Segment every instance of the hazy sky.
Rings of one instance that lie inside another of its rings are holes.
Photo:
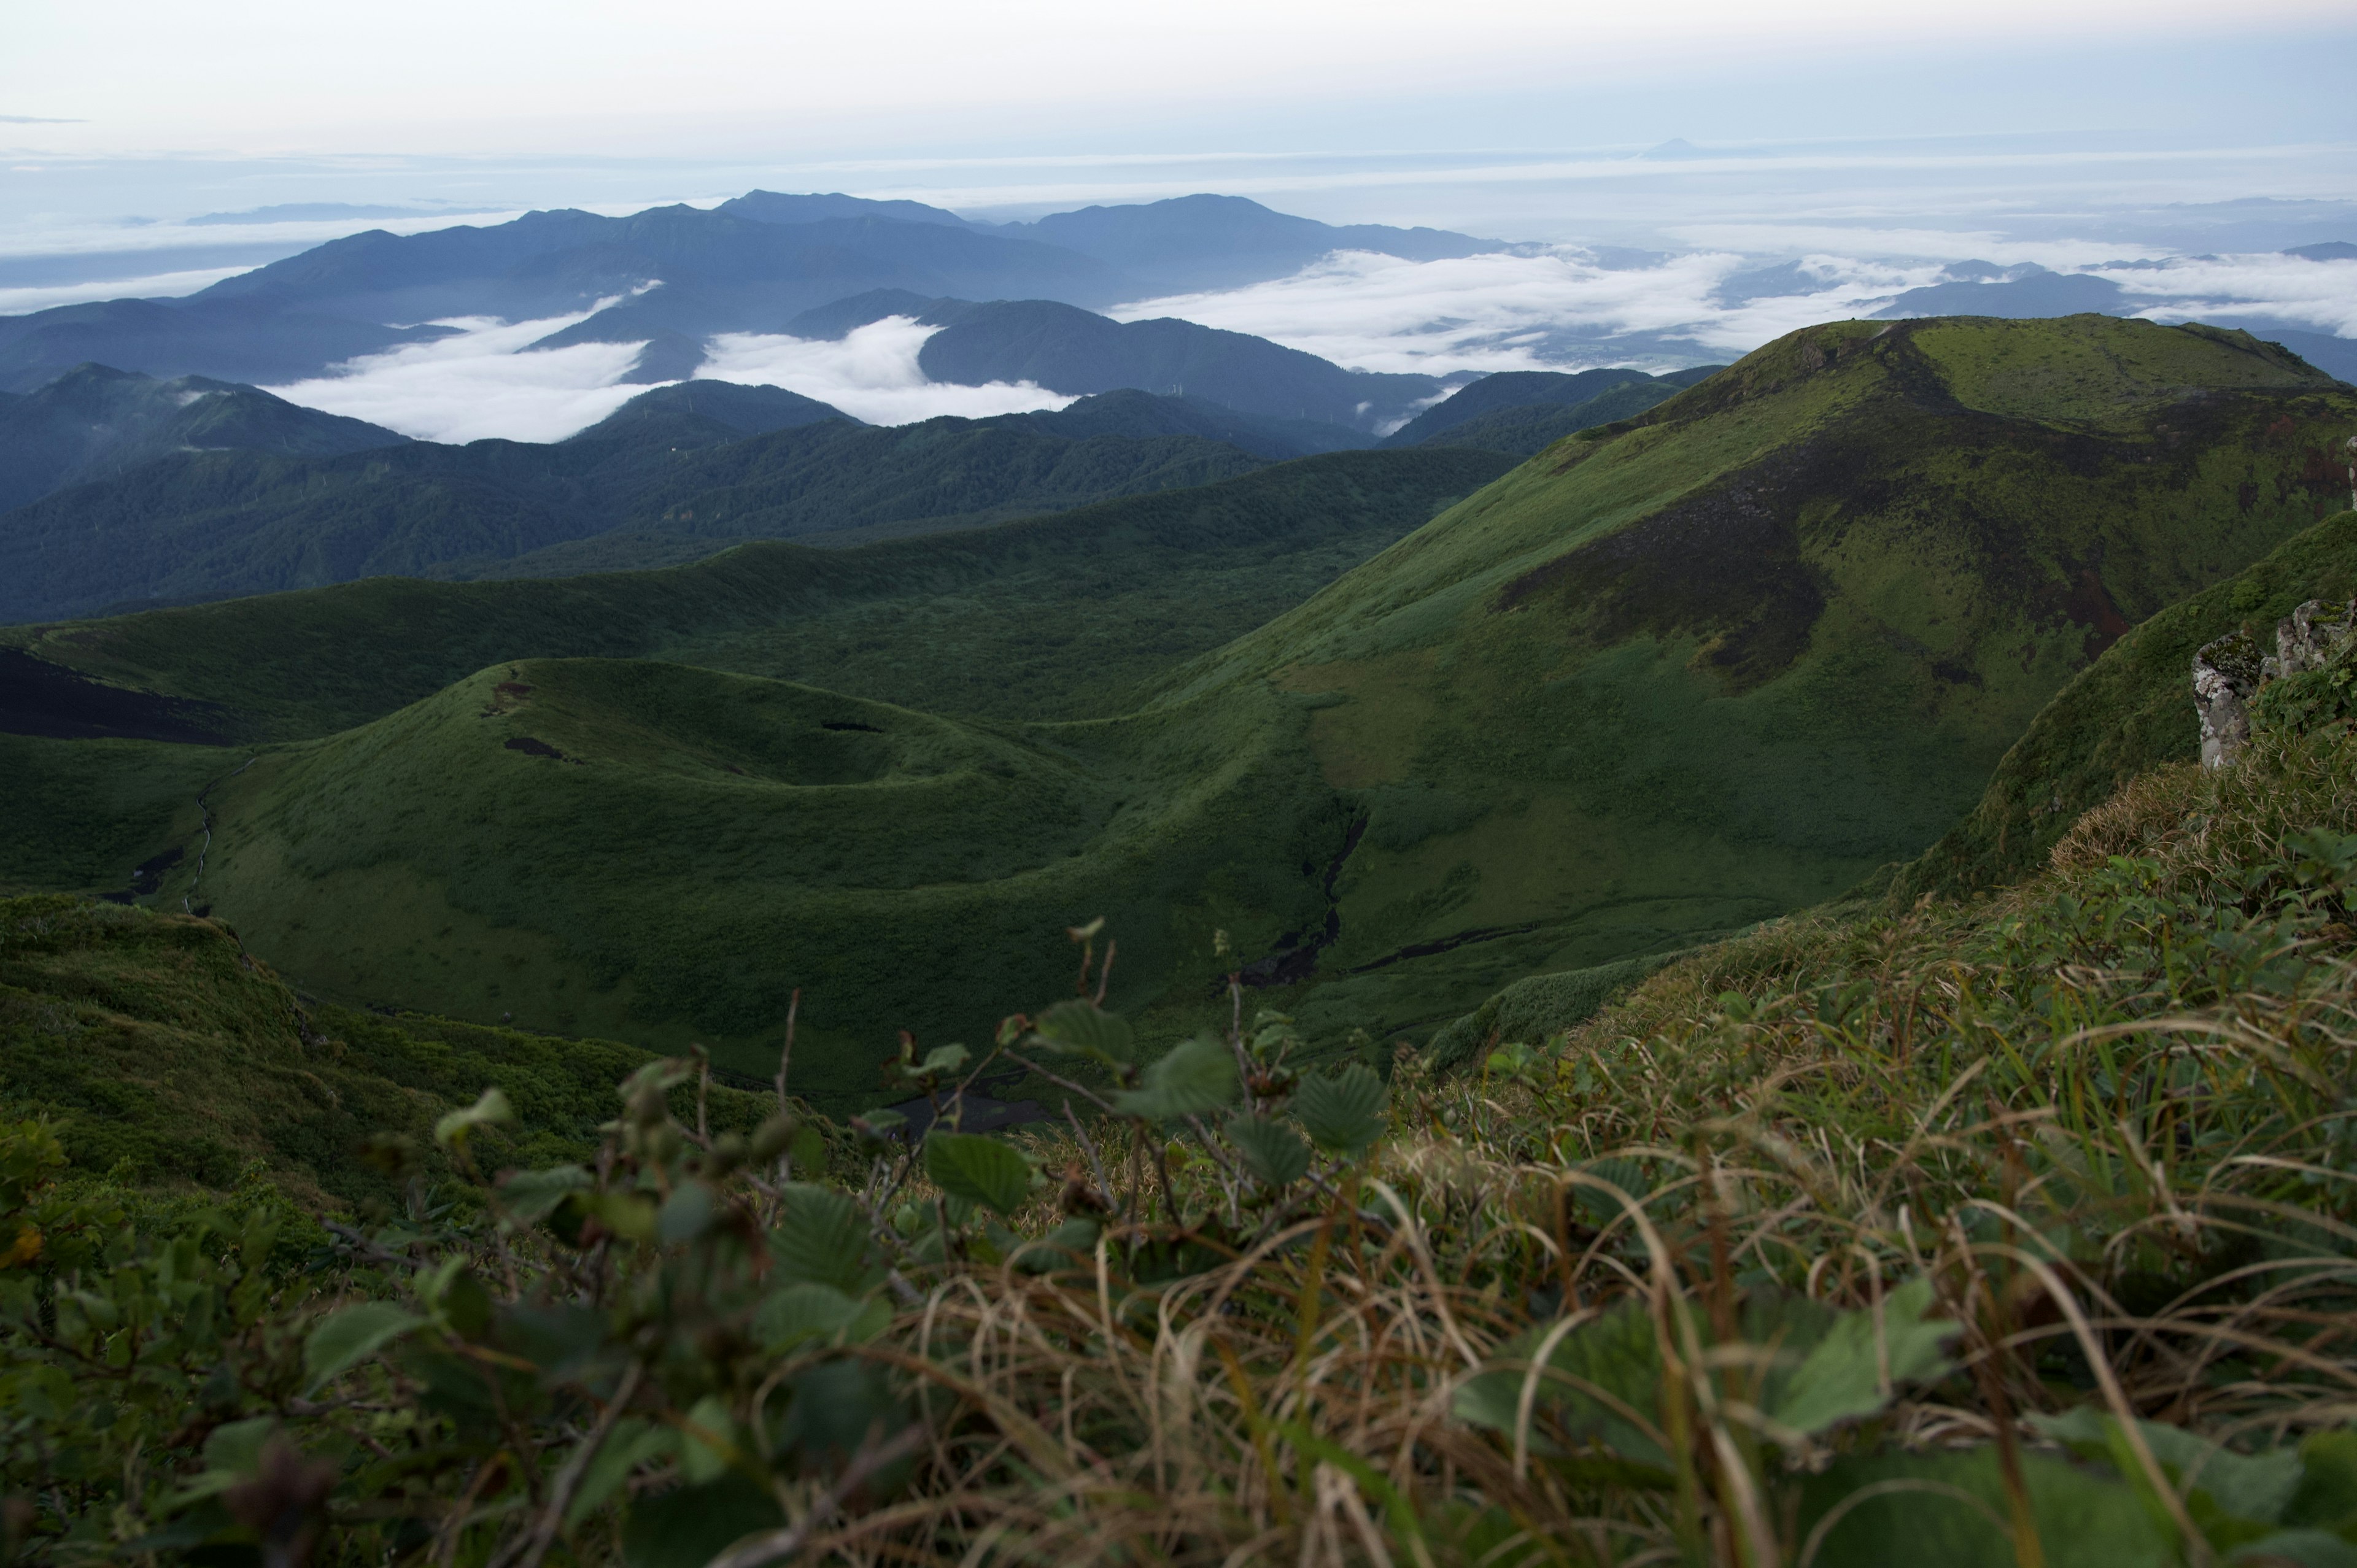
[[[1135,305],[1270,336],[1357,366],[1446,371],[1559,361],[1596,334],[1663,334],[1716,357],[1928,281],[1961,258],[2073,268],[2166,266],[2108,274],[2151,309],[2357,334],[2357,263],[2284,264],[2276,250],[2357,234],[2357,10],[2345,0],[1683,0],[1674,6],[1573,0],[864,1],[415,0],[393,8],[289,0],[121,0],[96,7],[0,0],[0,314],[121,295],[171,295],[364,226],[412,231],[569,205],[616,213],[765,188],[913,198],[992,219],[1212,189],[1330,221],[1420,223],[1559,248],[1423,266],[1359,257],[1228,295]],[[628,394],[614,346],[519,356],[546,328],[479,322],[460,339],[387,357],[304,396],[427,435],[561,435]],[[885,327],[846,346],[752,338],[719,345],[711,373],[783,381],[878,420],[1056,402],[1036,389],[928,387],[913,367],[920,333]],[[1747,300],[1720,290],[1765,257],[1813,266],[1819,292]],[[361,203],[365,213],[218,220],[285,203]],[[1593,245],[1667,252],[1636,271]],[[1699,156],[1638,156],[1677,137]]]
[[[281,0],[121,0],[80,6],[8,0],[0,8],[0,139],[28,159],[165,155],[748,159],[1208,152],[1591,145],[1628,141],[2238,127],[2258,141],[2352,134],[2346,48],[2357,23],[2345,0],[1926,0],[1684,1],[1674,6],[1568,0],[1162,0],[1109,5],[1102,0],[865,0],[856,5],[790,0],[410,0],[397,7]]]

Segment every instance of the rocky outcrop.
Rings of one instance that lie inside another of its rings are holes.
[[[2199,649],[2193,660],[2193,691],[2201,725],[2201,758],[2203,768],[2219,768],[2233,760],[2246,743],[2250,734],[2249,705],[2263,682],[2266,660],[2248,635],[2236,630]]]
[[[2276,625],[2276,652],[2265,656],[2247,633],[2237,630],[2201,647],[2194,656],[2192,677],[2195,703],[2201,725],[2201,761],[2204,768],[2219,768],[2232,761],[2249,739],[2251,704],[2264,687],[2274,682],[2323,669],[2334,655],[2346,648],[2357,628],[2357,599],[2341,606],[2310,599]]]

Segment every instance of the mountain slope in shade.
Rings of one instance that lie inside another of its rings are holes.
[[[406,443],[408,437],[368,423],[294,404],[259,389],[188,376],[167,381],[86,363],[28,393],[0,401],[0,513],[66,487],[111,476],[161,456],[186,451],[238,450],[292,456],[332,456]]]
[[[1052,300],[925,299],[903,291],[881,290],[834,302],[787,322],[786,332],[798,337],[837,338],[873,321],[901,315],[940,328],[920,349],[918,365],[931,381],[964,384],[1020,381],[1071,395],[1129,389],[1196,400],[1241,413],[1330,424],[1372,434],[1441,394],[1447,383],[1429,375],[1360,373],[1266,339],[1170,318],[1123,322]]]
[[[1534,413],[1541,409],[1571,409],[1587,405],[1611,389],[1627,386],[1646,390],[1598,408],[1597,417],[1560,427],[1556,435],[1631,415],[1708,377],[1723,366],[1704,366],[1657,375],[1620,367],[1575,372],[1513,371],[1492,373],[1467,384],[1417,415],[1384,440],[1385,446],[1424,446],[1486,416],[1512,415],[1500,429],[1515,428],[1517,442],[1528,439],[1523,426],[1556,423]],[[1533,446],[1492,446],[1492,449],[1534,453],[1546,440]],[[1448,441],[1450,445],[1484,445],[1477,435]]]
[[[868,428],[782,389],[691,382],[649,391],[583,435],[549,446],[491,440],[459,446],[421,442],[318,459],[241,452],[173,453],[106,480],[68,489],[0,517],[0,619],[22,620],[306,587],[384,574],[470,573],[621,528],[656,536],[634,552],[608,548],[586,559],[596,567],[676,560],[741,540],[856,530],[931,531],[1064,510],[1105,499],[1209,483],[1254,470],[1265,460],[1204,435],[1101,418],[1081,435],[1020,414],[977,421],[946,417],[903,427]]]

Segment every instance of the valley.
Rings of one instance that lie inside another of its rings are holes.
[[[50,823],[7,862],[12,882],[72,856],[93,892],[178,846],[150,901],[198,900],[323,996],[679,1049],[697,1039],[755,1072],[800,988],[808,1092],[847,1111],[873,1080],[877,1009],[929,1042],[988,1032],[966,998],[1053,986],[1042,933],[1104,916],[1122,950],[1112,993],[1155,1038],[1177,1039],[1215,1012],[1220,975],[1236,965],[1317,1042],[1427,1036],[1507,984],[1679,950],[1835,896],[1930,845],[1961,816],[2046,701],[2137,621],[2240,570],[2314,521],[2332,496],[2315,456],[2356,407],[2345,389],[2247,336],[2076,317],[2057,322],[1838,324],[1792,336],[1647,411],[1560,439],[1531,461],[1451,446],[1333,454],[1027,521],[822,552],[761,542],[651,573],[440,585],[393,578],[16,633],[19,647],[89,676],[202,705],[228,741],[199,768],[158,743],[9,738],[20,769],[68,802],[102,776],[145,820]],[[210,796],[219,824],[202,889],[189,893],[194,778],[251,757]],[[817,424],[694,454],[740,482]]]

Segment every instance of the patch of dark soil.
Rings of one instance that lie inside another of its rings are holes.
[[[17,649],[0,649],[0,733],[61,738],[123,738],[199,745],[231,744],[237,715],[227,707],[105,684]]]
[[[511,736],[503,743],[504,748],[527,754],[564,761],[577,761],[549,743],[529,736]]]
[[[514,681],[505,681],[496,684],[494,690],[500,693],[511,696],[522,696],[529,694],[534,691],[534,685]]]
[[[877,734],[884,733],[879,727],[857,722],[830,720],[821,722],[820,727],[828,731]]]
[[[2131,628],[2133,624],[2116,605],[2096,569],[2091,566],[2081,571],[2073,581],[2064,608],[2074,624],[2089,628],[2084,650],[2090,662]]]
[[[1537,567],[1504,586],[1493,608],[1503,613],[1541,599],[1582,615],[1598,643],[1615,643],[1642,632],[1660,637],[1697,632],[1706,637],[1696,660],[1743,691],[1771,679],[1800,657],[1826,600],[1819,571],[1803,557],[1794,519],[1799,499],[1823,492],[1824,476],[1806,454],[1784,472],[1750,471]]]

